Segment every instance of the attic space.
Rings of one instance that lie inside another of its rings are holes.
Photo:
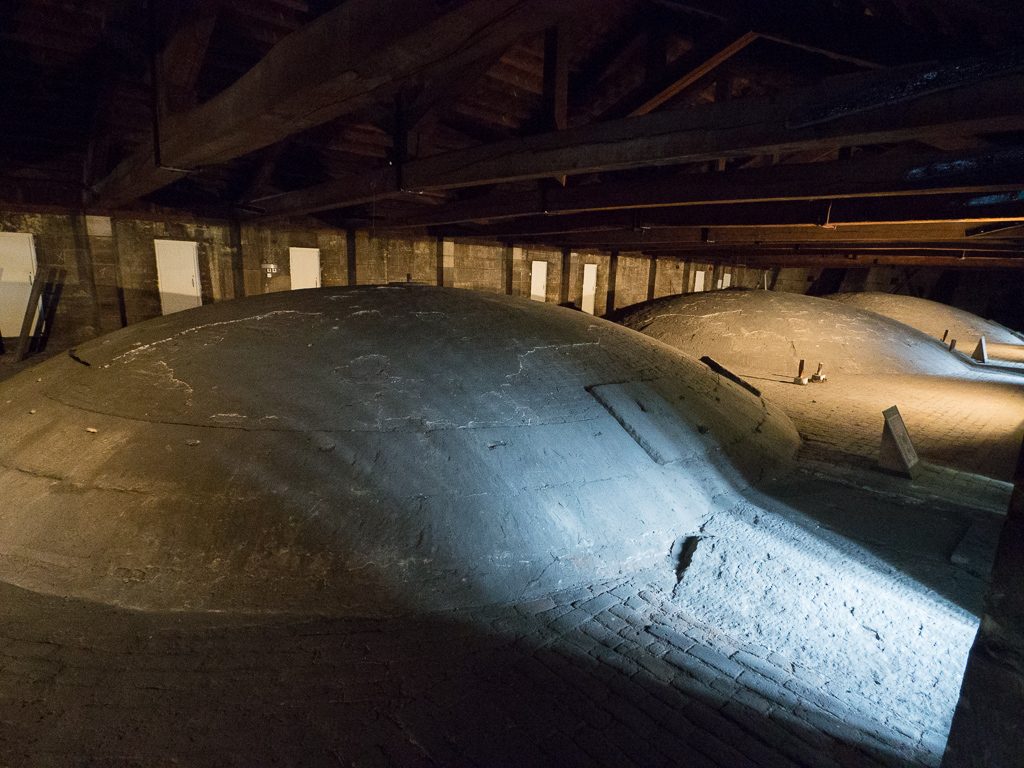
[[[6,0],[0,50],[0,705],[0,766],[693,766],[697,768],[1011,768],[1024,756],[1024,55],[1024,4],[1000,0]]]

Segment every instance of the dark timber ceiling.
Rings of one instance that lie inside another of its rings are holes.
[[[0,62],[0,206],[58,206],[97,212],[144,210],[302,226],[373,227],[376,232],[460,236],[765,265],[894,263],[1005,266],[1024,256],[1024,3],[1014,0],[438,0],[4,0]]]

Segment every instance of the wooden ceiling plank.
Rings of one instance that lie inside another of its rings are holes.
[[[446,5],[420,0],[348,0],[284,40],[230,88],[193,110],[168,117],[161,129],[161,160],[167,167],[189,169],[222,163],[391,96],[418,78],[444,76],[534,31],[540,31],[570,13],[582,10],[585,4],[563,0],[470,0]],[[122,204],[165,186],[181,174],[157,166],[151,148],[144,147],[93,188],[94,199],[111,204]]]

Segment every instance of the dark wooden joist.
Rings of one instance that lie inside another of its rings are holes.
[[[711,253],[681,249],[673,252],[660,252],[655,256],[659,259],[669,259],[707,264],[720,264],[757,269],[782,268],[860,268],[882,266],[928,266],[961,268],[1024,269],[1024,251],[1015,256],[1000,255],[992,256],[981,253],[968,252],[957,255],[920,249],[912,252],[871,253],[848,253],[823,250],[815,251],[810,250],[794,252],[759,252],[746,249],[721,250]]]
[[[179,19],[176,27],[158,58],[158,81],[160,93],[160,108],[163,115],[184,111],[196,106],[195,89],[223,0],[204,0],[204,2],[188,4],[189,12],[185,18]]]
[[[455,202],[387,223],[392,227],[420,227],[596,211],[743,202],[883,197],[930,194],[1006,192],[1024,187],[1024,147],[1008,147],[953,156],[936,153],[889,153],[880,157],[861,156],[851,161],[776,166],[714,174],[694,173],[642,181],[601,183],[540,192],[500,193],[462,202]]]
[[[572,12],[581,11],[581,3],[562,0],[460,0],[443,4],[428,0],[348,0],[276,45],[265,58],[225,91],[195,109],[169,117],[161,124],[159,168],[152,147],[144,146],[93,188],[94,199],[109,204],[126,203],[179,179],[182,171],[225,162],[394,95],[420,79],[441,77],[447,72],[454,72],[528,34],[542,30]]]
[[[972,223],[1024,220],[1024,193],[1015,191],[990,195],[931,195],[919,197],[873,198],[852,198],[833,200],[751,202],[728,205],[699,205],[631,211],[617,211],[523,218],[486,226],[464,227],[458,232],[483,237],[504,239],[512,238],[522,242],[537,241],[558,244],[572,233],[629,230],[635,234],[637,242],[642,241],[644,231],[658,227],[752,227],[819,226],[852,224],[901,225],[913,223],[959,222],[969,227]]]
[[[648,115],[482,146],[410,162],[403,171],[406,190],[446,189],[575,174],[601,172],[729,158],[919,140],[939,134],[967,134],[1024,129],[1024,75],[1017,69],[966,80],[936,92],[921,91],[916,97],[894,102],[890,96],[922,80],[921,66],[845,78],[778,96],[749,98],[683,110]],[[268,213],[279,216],[313,212],[352,205],[354,200],[338,194],[337,186],[329,184],[279,198]],[[797,129],[788,124],[793,116],[805,121],[813,116],[815,123]],[[843,103],[857,103],[856,114],[840,114]],[[878,93],[874,109],[863,103]],[[395,186],[381,194],[398,192]]]
[[[552,27],[545,31],[544,46],[543,89],[544,117],[547,124],[544,129],[558,131],[567,128],[568,113],[569,62],[572,54],[574,33],[571,25],[564,24]]]
[[[961,223],[843,225],[834,229],[811,225],[780,227],[659,227],[639,230],[613,230],[559,235],[559,242],[565,246],[578,249],[625,250],[668,250],[686,245],[707,249],[736,246],[767,247],[809,244],[839,248],[917,247],[926,245],[931,248],[950,250],[965,249],[1004,251],[1021,250],[1024,239],[1008,238],[987,240],[967,237],[962,222]]]

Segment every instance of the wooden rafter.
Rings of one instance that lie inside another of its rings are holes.
[[[681,62],[675,64],[667,82],[656,87],[653,93],[646,96],[641,103],[629,112],[630,117],[645,115],[653,111],[695,83],[758,38],[756,32],[748,31],[741,34],[727,33],[727,41],[723,43],[719,38],[699,45],[692,51],[684,55]]]
[[[93,189],[95,199],[111,204],[130,201],[175,181],[184,170],[222,163],[392,96],[419,78],[438,77],[457,70],[531,32],[543,29],[582,6],[579,2],[540,0],[473,0],[444,4],[422,0],[349,0],[277,44],[266,57],[228,89],[197,108],[167,118],[161,126],[159,167],[148,145],[129,158]]]
[[[858,107],[857,113],[798,128],[789,126],[790,115],[804,116],[843,102],[844,96],[889,89],[898,92],[903,80],[919,78],[922,69],[917,68],[871,73],[771,97],[748,98],[667,113],[659,113],[492,144],[410,162],[404,169],[404,190],[420,191],[463,187],[572,174],[600,172],[738,157],[909,141],[941,134],[966,134],[1024,129],[1024,101],[1017,96],[1024,88],[1024,75],[1016,70],[964,81],[941,92],[928,92],[900,102],[880,101],[874,109]],[[344,207],[364,200],[368,188],[383,196],[400,192],[386,170],[353,187],[332,183],[280,196],[267,205],[268,214],[280,216]]]
[[[190,6],[191,13],[179,22],[159,57],[158,81],[160,89],[160,107],[164,115],[184,111],[195,106],[195,86],[201,70],[223,0],[207,0]]]

